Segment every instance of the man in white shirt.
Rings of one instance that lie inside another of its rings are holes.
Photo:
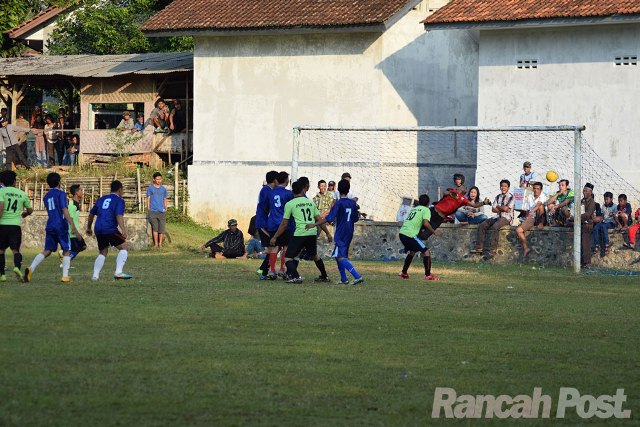
[[[501,228],[508,227],[513,219],[514,203],[514,198],[513,194],[509,192],[510,186],[510,181],[504,179],[500,181],[500,187],[501,193],[496,196],[492,204],[492,212],[498,215],[484,221],[478,226],[477,237],[477,247],[470,252],[481,255],[484,251],[485,235],[490,230],[490,239],[489,237],[490,248],[488,253],[484,255],[483,260],[491,260],[495,255],[499,239],[499,231]]]
[[[527,204],[530,208],[524,220],[516,230],[518,236],[523,246],[523,257],[526,258],[530,251],[529,247],[526,240],[525,232],[537,225],[538,229],[542,229],[545,221],[545,205],[548,197],[542,192],[542,183],[536,182],[533,185],[533,194],[528,196]]]

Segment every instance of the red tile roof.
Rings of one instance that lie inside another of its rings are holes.
[[[535,19],[604,17],[615,15],[632,14],[640,14],[640,0],[634,0],[452,0],[451,2],[424,20],[425,24],[461,23],[501,21],[517,21]]]
[[[418,0],[240,0],[175,0],[164,9],[153,16],[140,27],[145,32],[164,31],[175,31],[204,30],[215,31],[258,30],[288,28],[310,28],[375,25],[384,23],[405,7],[417,4]]]
[[[66,10],[66,8],[51,6],[37,14],[28,20],[11,29],[4,31],[5,34],[10,38],[17,38],[41,25],[46,23],[58,15]]]

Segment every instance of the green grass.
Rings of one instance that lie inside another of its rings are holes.
[[[575,276],[567,270],[485,266],[473,264],[434,264],[443,281],[427,283],[421,280],[419,262],[414,264],[410,281],[397,279],[400,263],[355,262],[366,278],[365,286],[316,285],[307,280],[302,286],[256,280],[257,261],[215,261],[185,250],[200,245],[205,232],[171,226],[178,243],[163,252],[131,252],[126,270],[136,276],[132,281],[115,283],[111,278],[116,256],[110,253],[100,283],[89,281],[95,253],[85,252],[74,263],[74,283],[60,286],[56,259],[46,259],[35,273],[31,284],[17,284],[13,278],[0,286],[0,425],[114,425],[137,426],[174,425],[340,425],[515,424],[517,420],[431,420],[430,415],[435,387],[453,387],[461,394],[530,394],[538,386],[556,402],[560,387],[576,387],[584,394],[612,394],[624,387],[633,418],[622,425],[637,424],[640,394],[638,369],[640,288],[637,277]],[[308,278],[318,274],[312,263],[302,263],[301,273]],[[586,423],[570,411],[564,423],[570,425]],[[326,261],[333,280],[339,276],[333,262]],[[548,420],[529,420],[526,425],[548,425]],[[593,418],[589,424],[622,422]],[[25,265],[31,261],[33,253],[26,254]]]

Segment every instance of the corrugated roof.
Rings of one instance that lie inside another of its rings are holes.
[[[419,0],[245,0],[175,0],[140,26],[145,32],[202,30],[217,31],[235,31],[281,29],[286,28],[311,28],[382,25],[407,6],[416,4]]]
[[[188,72],[193,70],[193,52],[172,52],[170,53],[153,53],[118,55],[45,55],[25,57],[0,59],[0,75],[9,76],[63,76],[79,78],[86,78],[90,77],[101,78],[132,74],[163,74],[179,72]]]
[[[453,0],[423,21],[426,25],[435,24],[485,22],[505,21],[509,22],[514,21],[566,18],[606,17],[618,15],[640,14],[640,0],[500,0]]]

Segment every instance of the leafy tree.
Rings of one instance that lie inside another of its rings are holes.
[[[2,11],[0,14],[0,33],[17,26],[51,5],[58,5],[63,2],[57,2],[37,0],[2,0]],[[16,55],[27,47],[21,43],[17,43],[5,36],[2,38],[2,45],[0,48],[0,56],[4,57]]]

